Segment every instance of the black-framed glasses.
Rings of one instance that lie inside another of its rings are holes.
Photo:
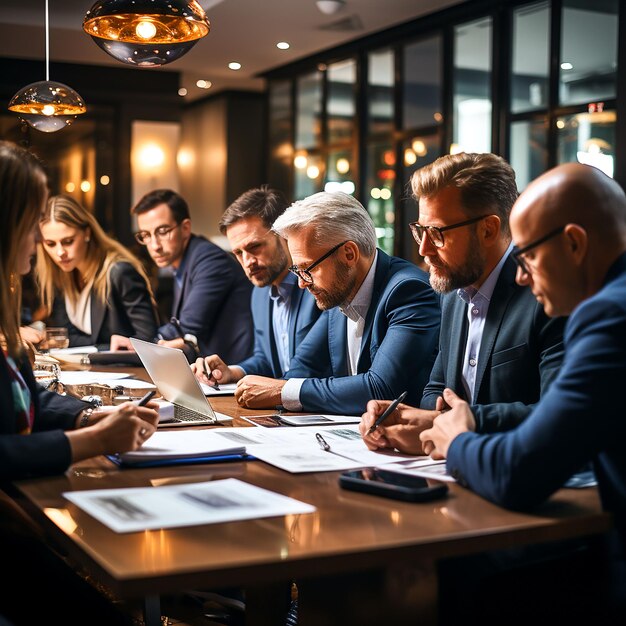
[[[561,226],[549,232],[545,235],[535,240],[523,247],[514,249],[511,254],[524,274],[528,275],[530,272],[526,261],[523,256],[531,250],[555,237],[563,232],[566,226]]]
[[[314,282],[311,273],[312,270],[338,250],[342,246],[350,240],[345,240],[335,246],[307,267],[308,268],[301,269],[294,265],[288,268],[290,272],[294,273],[297,277],[307,284],[311,284]]]
[[[154,236],[157,241],[165,239],[169,240],[173,231],[181,226],[181,223],[171,226],[161,226],[155,229],[154,233],[150,233],[149,231],[139,231],[134,234],[136,241],[142,245],[147,246]]]
[[[418,245],[421,245],[425,235],[426,234],[433,245],[437,248],[442,248],[445,243],[443,232],[462,227],[478,222],[489,215],[483,215],[474,218],[450,225],[441,227],[424,225],[420,225],[418,222],[413,222],[408,225],[414,238]]]

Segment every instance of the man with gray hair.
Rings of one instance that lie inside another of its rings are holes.
[[[374,225],[365,208],[353,197],[343,193],[320,192],[293,204],[274,223],[274,230],[286,239],[294,264],[289,268],[298,278],[299,287],[308,290],[324,313],[302,343],[282,380],[256,376],[246,376],[239,381],[235,396],[240,405],[250,408],[266,408],[281,405],[291,411],[308,411],[355,415],[363,412],[369,398],[390,399],[407,390],[409,400],[419,401],[433,364],[438,338],[440,314],[438,299],[428,283],[427,275],[414,265],[404,260],[389,256],[377,248]]]

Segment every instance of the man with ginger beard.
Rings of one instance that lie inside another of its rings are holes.
[[[407,390],[414,401],[419,399],[431,368],[436,350],[440,317],[437,297],[428,284],[426,274],[414,265],[404,260],[387,255],[376,247],[376,233],[371,219],[364,207],[353,197],[343,193],[320,192],[290,206],[274,223],[274,230],[286,238],[294,265],[288,269],[297,276],[300,288],[308,290],[323,313],[307,337],[299,346],[284,380],[248,375],[239,381],[235,396],[241,405],[251,408],[268,408],[283,405],[287,410],[356,415],[362,413],[369,398],[392,398]]]
[[[512,248],[508,217],[518,194],[513,169],[501,158],[492,154],[462,154],[443,156],[415,173],[412,179],[413,194],[419,203],[419,220],[409,225],[430,272],[430,282],[435,291],[444,294],[439,351],[419,408],[401,404],[373,434],[366,434],[372,423],[388,406],[389,402],[371,401],[360,425],[366,443],[371,449],[394,448],[411,453],[431,452],[427,441],[423,449],[419,435],[445,407],[442,392],[447,386],[469,402],[474,420],[473,429],[483,433],[511,429],[524,420],[557,375],[563,356],[562,338],[564,318],[549,319],[528,288],[515,283],[516,264],[511,255]]]
[[[286,210],[287,204],[281,193],[265,186],[245,191],[224,212],[219,225],[221,233],[227,236],[233,252],[254,287],[251,300],[255,339],[253,356],[229,366],[217,353],[198,359],[192,367],[197,378],[207,384],[236,382],[247,374],[275,377],[282,377],[288,369],[297,348],[317,320],[321,312],[316,306],[314,298],[307,291],[298,289],[296,277],[287,270],[292,263],[286,241],[272,230],[272,223]]]

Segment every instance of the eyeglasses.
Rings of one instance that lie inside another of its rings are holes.
[[[335,246],[322,256],[307,267],[308,268],[301,269],[294,265],[288,268],[290,272],[294,273],[297,277],[307,284],[311,284],[314,282],[311,271],[329,257],[341,247],[350,240],[345,240]]]
[[[418,222],[413,222],[408,225],[414,238],[418,245],[421,245],[424,238],[425,233],[427,234],[431,243],[437,248],[442,248],[445,243],[443,232],[475,223],[489,216],[487,215],[483,215],[465,221],[442,227],[420,225]]]
[[[158,243],[164,239],[169,240],[173,231],[181,226],[180,223],[174,226],[161,226],[155,229],[154,233],[150,233],[149,231],[140,231],[134,234],[135,238],[139,244],[146,246],[148,245],[154,236]]]
[[[528,260],[524,259],[524,255],[534,248],[546,242],[560,234],[564,231],[565,227],[564,225],[551,231],[542,237],[535,240],[520,249],[515,248],[511,254],[524,274],[529,276],[530,272],[528,266]]]

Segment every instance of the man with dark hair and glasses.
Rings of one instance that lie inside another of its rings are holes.
[[[563,572],[547,586],[551,615],[543,615],[545,622],[621,624],[626,614],[626,438],[626,421],[620,390],[626,379],[626,196],[619,184],[594,167],[572,163],[551,169],[532,183],[521,195],[511,213],[511,226],[517,249],[517,282],[530,289],[550,317],[570,315],[565,330],[565,355],[556,379],[526,420],[511,432],[490,435],[473,433],[472,408],[449,388],[443,394],[451,409],[435,419],[433,428],[420,434],[422,439],[430,442],[439,457],[447,457],[447,469],[464,486],[505,507],[520,510],[533,509],[555,492],[584,463],[593,462],[603,508],[612,514],[614,530],[608,535],[609,577],[597,565],[589,567],[584,594],[591,602],[581,607],[570,586],[561,597],[553,588]],[[519,623],[536,623],[538,599],[525,588]],[[485,598],[473,597],[475,606],[484,606]]]
[[[363,412],[369,398],[393,399],[406,390],[414,401],[419,400],[434,360],[438,336],[440,315],[438,299],[428,284],[427,275],[414,265],[404,260],[389,256],[376,247],[377,239],[373,223],[364,207],[353,197],[343,193],[320,192],[293,204],[274,223],[273,229],[286,239],[293,263],[289,269],[297,277],[300,288],[308,290],[323,313],[297,350],[282,380],[248,375],[239,381],[235,396],[241,405],[251,408],[266,408],[282,404],[287,410],[357,415]]]
[[[137,221],[138,230],[135,234],[137,241],[146,247],[150,256],[159,268],[171,267],[174,274],[174,296],[171,321],[158,328],[159,343],[184,350],[190,360],[195,360],[199,354],[219,354],[229,361],[237,362],[251,355],[253,344],[253,329],[250,301],[251,286],[241,268],[232,255],[201,236],[193,234],[189,210],[185,199],[172,190],[160,189],[145,194],[131,210]]]
[[[508,163],[495,154],[461,154],[443,156],[415,173],[411,181],[414,195],[419,203],[419,220],[409,226],[430,271],[430,283],[437,292],[444,294],[439,351],[419,408],[402,405],[371,435],[366,434],[371,425],[388,406],[387,402],[371,401],[360,427],[367,445],[372,449],[395,448],[414,453],[430,452],[429,443],[422,444],[418,436],[446,406],[442,398],[443,390],[448,386],[470,403],[474,420],[473,427],[481,433],[511,429],[525,419],[558,372],[563,356],[562,336],[564,320],[548,318],[527,287],[515,284],[516,266],[508,220],[510,211],[518,195],[514,172]]]

